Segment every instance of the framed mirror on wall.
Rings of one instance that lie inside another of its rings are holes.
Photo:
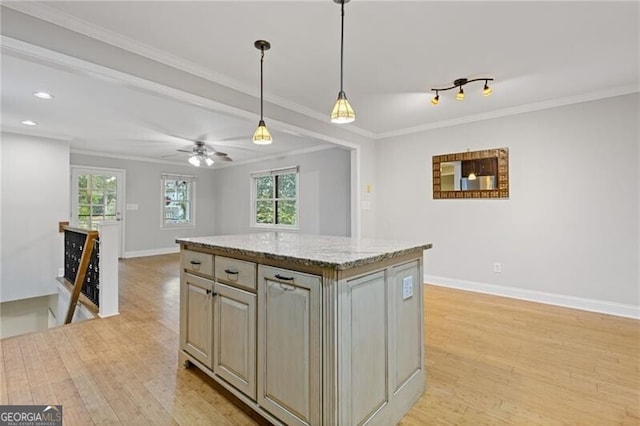
[[[432,156],[432,171],[433,199],[509,199],[509,167],[508,148],[496,148],[478,151],[472,151]]]

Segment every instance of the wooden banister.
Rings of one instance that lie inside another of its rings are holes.
[[[98,237],[98,231],[69,227],[64,225],[64,230],[68,230],[77,233],[84,234],[86,235],[82,253],[77,272],[73,285],[69,306],[65,320],[65,324],[71,323],[74,313],[76,305],[84,283],[88,267],[94,247],[95,241]]]

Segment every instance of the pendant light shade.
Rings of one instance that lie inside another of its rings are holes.
[[[265,122],[261,119],[253,136],[253,143],[260,145],[264,145],[272,143],[272,138],[270,133],[266,126]]]
[[[331,115],[331,122],[339,124],[344,124],[352,122],[355,120],[355,113],[348,100],[345,93],[342,91],[340,91],[336,102],[333,108]]]
[[[353,122],[355,119],[355,113],[347,98],[343,88],[343,82],[344,32],[344,4],[349,2],[351,0],[332,0],[341,5],[341,34],[340,57],[340,90],[338,94],[338,97],[331,113],[331,123],[344,124]]]
[[[254,143],[260,145],[272,144],[272,137],[265,124],[263,117],[263,73],[264,51],[270,49],[270,42],[263,40],[257,40],[254,44],[255,47],[261,51],[260,68],[260,120],[257,128],[252,138]]]

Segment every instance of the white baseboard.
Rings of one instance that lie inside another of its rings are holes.
[[[144,250],[124,252],[123,258],[130,258],[151,256],[168,254],[179,253],[180,251],[180,246],[165,248],[158,249]]]
[[[477,282],[467,281],[425,274],[424,279],[425,283],[441,286],[511,298],[589,311],[636,319],[640,319],[640,306],[623,304],[612,302],[596,300],[530,290]]]

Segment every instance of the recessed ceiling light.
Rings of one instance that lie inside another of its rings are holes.
[[[31,126],[35,126],[38,124],[31,120],[25,120],[21,122],[24,125]]]
[[[54,98],[54,96],[50,93],[43,91],[37,91],[39,92],[34,92],[33,95],[41,99],[50,100]]]

